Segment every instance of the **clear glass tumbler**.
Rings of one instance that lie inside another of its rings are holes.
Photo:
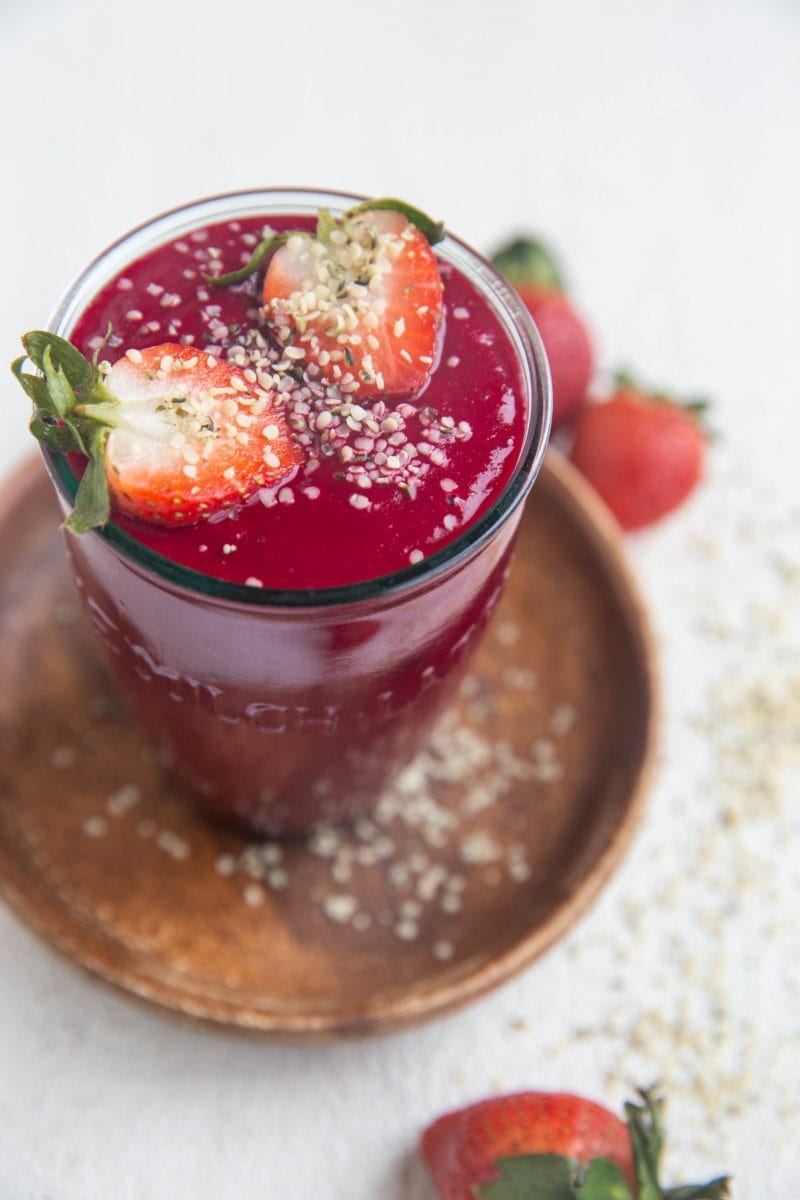
[[[322,821],[335,821],[367,812],[388,782],[424,744],[434,722],[449,702],[502,592],[523,503],[542,462],[550,426],[551,404],[548,370],[540,339],[518,296],[487,262],[458,240],[447,235],[436,252],[465,275],[490,304],[515,349],[528,417],[526,435],[514,474],[490,510],[438,553],[387,576],[332,589],[272,591],[231,584],[184,568],[145,547],[113,524],[79,537],[65,534],[81,598],[118,684],[144,726],[205,812],[261,834],[297,834]],[[51,318],[50,329],[67,338],[83,310],[103,286],[128,264],[159,245],[212,222],[255,215],[312,214],[323,206],[340,213],[361,198],[300,190],[260,190],[220,196],[166,213],[128,234],[99,256],[73,284]],[[45,455],[64,511],[69,511],[77,485],[68,463],[59,456]]]

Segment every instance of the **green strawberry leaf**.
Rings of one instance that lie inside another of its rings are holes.
[[[219,276],[207,275],[202,276],[207,283],[218,288],[234,286],[245,281],[259,269],[268,257],[286,241],[290,234],[284,233],[266,238],[256,247],[247,263],[240,269]]]
[[[71,432],[79,450],[87,457],[89,456],[87,448],[87,440],[81,427],[81,423],[75,421],[71,419],[65,419],[64,424]]]
[[[27,373],[22,369],[28,360],[26,356],[21,356],[12,362],[11,367],[12,372],[29,397],[37,408],[50,412],[51,404],[46,381],[40,376]]]
[[[71,385],[63,369],[60,365],[53,362],[52,349],[48,344],[43,351],[42,364],[48,393],[55,413],[58,417],[63,418],[73,411],[75,404],[75,395]]]
[[[498,1159],[496,1164],[499,1174],[497,1179],[474,1189],[478,1200],[574,1200],[580,1195],[575,1188],[577,1168],[575,1163],[563,1156],[546,1154],[520,1155]]]
[[[709,418],[713,406],[711,400],[706,397],[690,397],[678,402],[697,422],[709,438],[716,440],[719,435]]]
[[[526,237],[519,237],[511,241],[493,255],[492,260],[496,268],[516,287],[533,287],[549,291],[560,292],[564,291],[564,284],[558,265],[549,250],[539,241]]]
[[[319,210],[316,231],[316,236],[317,240],[328,243],[330,235],[339,225],[328,209],[323,208]]]
[[[33,403],[33,413],[29,425],[31,433],[50,450],[63,454],[81,450],[89,461],[76,492],[73,512],[63,524],[76,534],[107,524],[109,517],[110,503],[105,467],[105,448],[110,429],[114,424],[118,402],[105,386],[95,363],[89,363],[79,351],[61,337],[45,331],[31,331],[22,340],[28,357],[41,372],[41,377],[24,372],[25,358],[19,358],[10,365],[13,373]]]
[[[81,353],[67,341],[59,336],[46,331],[33,331],[23,336],[22,341],[28,356],[37,368],[45,374],[45,354],[49,349],[51,366],[53,370],[61,369],[74,393],[83,397],[90,393],[96,380],[96,371]]]
[[[692,416],[708,437],[714,439],[717,435],[708,419],[714,403],[707,397],[701,396],[682,397],[668,391],[647,385],[626,367],[613,372],[611,377],[615,389],[632,393],[665,404],[680,407]]]
[[[662,1200],[663,1194],[659,1179],[659,1167],[663,1145],[663,1128],[662,1124],[663,1100],[651,1089],[643,1089],[639,1092],[642,1104],[626,1103],[625,1110],[634,1156],[638,1184],[639,1200]]]
[[[72,345],[56,335],[43,331],[32,331],[21,338],[29,357],[43,374],[35,375],[23,371],[26,357],[17,358],[11,365],[12,372],[32,402],[34,411],[29,426],[33,435],[52,449],[64,453],[79,449],[86,453],[86,442],[96,421],[106,425],[114,422],[107,416],[117,403],[105,386],[99,373]]]
[[[731,1195],[730,1188],[730,1179],[726,1177],[719,1177],[707,1183],[698,1185],[686,1185],[668,1189],[664,1193],[664,1200],[726,1200]]]
[[[633,1151],[638,1185],[638,1200],[725,1200],[730,1194],[730,1182],[728,1177],[720,1177],[703,1184],[694,1184],[665,1188],[660,1184],[659,1171],[664,1142],[663,1123],[664,1102],[654,1089],[639,1089],[641,1104],[627,1103],[625,1109]]]
[[[580,1200],[633,1200],[632,1194],[624,1176],[616,1164],[605,1158],[596,1158],[591,1162],[578,1192]]]
[[[620,390],[631,391],[643,394],[648,390],[628,367],[620,368],[613,372],[612,376],[612,380],[615,387]]]
[[[665,404],[684,407],[689,411],[699,414],[709,408],[709,401],[705,399],[694,399],[686,401],[664,388],[655,387],[644,381],[632,370],[626,366],[612,371],[611,380],[614,388],[621,391],[630,392],[642,397]]]
[[[109,518],[109,495],[105,467],[105,446],[109,431],[107,427],[94,428],[90,438],[88,447],[89,461],[76,493],[73,511],[69,518],[64,522],[64,526],[72,532],[78,534],[105,525]]]
[[[374,200],[367,201],[348,210],[346,216],[351,217],[365,211],[382,210],[397,211],[406,217],[423,235],[431,246],[443,240],[445,233],[444,223],[435,221],[424,212],[396,198],[382,198]]]
[[[82,449],[81,441],[74,426],[60,423],[47,411],[35,410],[29,425],[29,429],[33,436],[53,451],[64,454]]]

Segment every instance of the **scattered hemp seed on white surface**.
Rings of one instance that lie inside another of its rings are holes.
[[[800,773],[800,574],[795,518],[783,507],[777,510],[766,494],[755,502],[738,480],[705,519],[715,538],[697,538],[688,551],[680,598],[661,610],[675,619],[661,634],[666,665],[683,657],[686,670],[675,678],[693,679],[690,667],[703,655],[709,669],[695,677],[691,696],[667,693],[666,755],[637,843],[588,919],[573,930],[545,963],[549,986],[561,978],[601,979],[615,1003],[599,1005],[592,991],[572,993],[570,1017],[563,1038],[548,1050],[563,1072],[604,1071],[604,1092],[609,1101],[621,1103],[638,1083],[657,1080],[669,1099],[670,1133],[665,1174],[701,1172],[709,1163],[735,1170],[747,1129],[765,1120],[780,1130],[788,1164],[800,1143],[796,1032],[800,1025],[800,961],[797,954],[797,897],[800,893],[800,826],[797,819],[796,782]],[[577,717],[563,704],[552,713],[548,733],[555,740]],[[511,1019],[508,1036],[535,1039],[536,1029]],[[741,579],[741,545],[751,546],[751,576]],[[538,761],[546,765],[548,752],[539,738]],[[647,543],[638,564],[647,579]],[[663,587],[663,566],[652,572]]]

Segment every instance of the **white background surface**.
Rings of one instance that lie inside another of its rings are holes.
[[[431,1193],[412,1153],[421,1126],[440,1111],[501,1088],[560,1087],[620,1102],[632,1084],[662,1077],[671,1094],[672,1175],[733,1170],[739,1198],[764,1194],[761,1179],[787,1181],[800,1166],[797,1069],[800,989],[795,919],[800,869],[794,713],[800,713],[797,442],[800,431],[800,157],[800,8],[790,0],[497,4],[409,0],[401,5],[137,0],[134,4],[0,3],[0,221],[4,285],[0,290],[0,348],[10,361],[22,331],[41,324],[72,276],[114,236],[162,209],[218,190],[293,183],[408,197],[484,250],[520,227],[542,232],[563,252],[575,296],[590,318],[605,364],[631,363],[656,382],[714,396],[720,433],[706,487],[678,516],[629,543],[663,649],[666,701],[663,759],[644,828],[622,870],[594,909],[557,949],[511,984],[460,1014],[388,1039],[320,1047],[254,1045],[200,1029],[182,1028],[97,986],[46,949],[5,910],[0,910],[0,1195],[5,1200],[231,1200],[254,1196],[299,1200],[426,1200]],[[7,471],[27,450],[25,402],[9,378],[4,390],[0,469]],[[772,697],[759,727],[754,698]]]

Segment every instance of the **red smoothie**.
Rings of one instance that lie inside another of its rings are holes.
[[[216,198],[158,218],[109,249],[77,282],[55,315],[53,327],[90,356],[113,326],[99,357],[109,361],[169,341],[228,360],[279,392],[281,408],[301,455],[291,474],[237,506],[192,526],[158,526],[117,514],[106,528],[66,538],[83,600],[120,687],[178,775],[209,814],[269,834],[302,832],[315,823],[362,814],[419,748],[450,698],[502,592],[522,504],[540,466],[549,428],[550,396],[542,349],[522,305],[489,266],[453,238],[437,247],[445,308],[429,379],[418,393],[400,398],[383,392],[361,400],[344,372],[339,384],[321,383],[310,365],[288,354],[263,322],[259,276],[228,288],[212,288],[201,276],[238,269],[260,239],[263,228],[312,228],[317,207],[346,209],[350,198],[320,194],[263,192]],[[67,460],[46,455],[65,511],[69,511],[76,485]]]
[[[334,587],[387,575],[442,549],[488,509],[512,476],[524,441],[527,415],[521,392],[519,364],[508,337],[485,299],[455,267],[442,263],[445,313],[434,370],[422,393],[397,400],[388,395],[364,404],[333,389],[317,396],[286,370],[285,408],[307,461],[292,476],[216,519],[189,527],[163,527],[119,516],[118,524],[142,543],[175,562],[220,579],[281,589]],[[256,276],[235,288],[212,288],[202,276],[238,269],[260,239],[267,218],[252,218],[208,226],[151,251],[112,279],[80,317],[70,339],[90,358],[111,324],[113,332],[102,353],[111,363],[127,350],[178,341],[271,375],[282,357],[267,335],[254,347],[254,335],[265,335]],[[314,220],[285,217],[268,222],[276,230],[314,227]]]

